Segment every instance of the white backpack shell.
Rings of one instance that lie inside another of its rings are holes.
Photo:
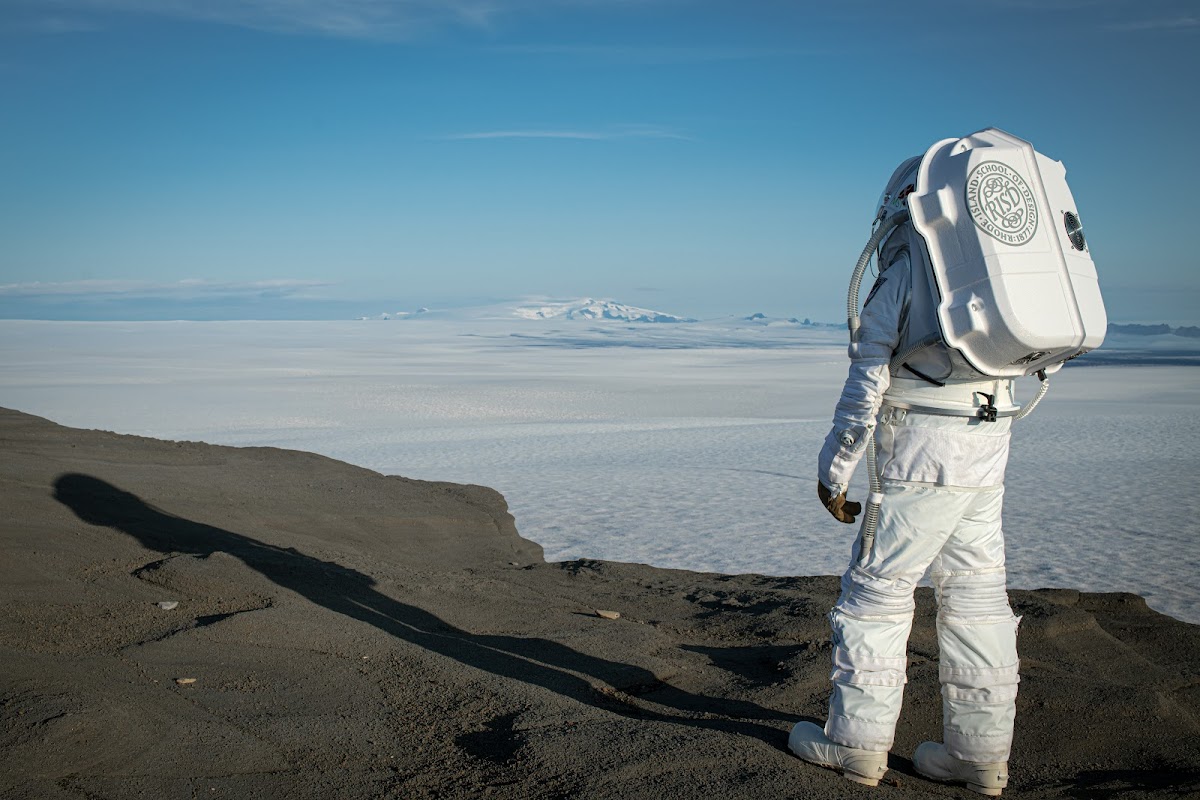
[[[914,191],[907,198],[912,224],[925,243],[938,295],[937,316],[944,344],[961,357],[978,376],[1015,377],[1058,370],[1064,361],[1100,346],[1106,331],[1107,319],[1096,274],[1062,164],[1037,153],[1030,143],[992,127],[960,139],[948,139],[935,143],[922,158]]]

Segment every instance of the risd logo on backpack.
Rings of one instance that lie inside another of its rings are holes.
[[[1036,152],[1030,143],[992,127],[960,139],[948,139],[935,143],[922,158],[910,191],[904,195],[911,223],[926,251],[937,303],[936,314],[942,341],[964,368],[962,378],[1015,377],[1057,371],[1065,361],[1099,346],[1106,332],[1107,320],[1094,266],[1062,164]]]
[[[975,166],[967,177],[966,186],[966,204],[975,222],[985,233],[1007,244],[1018,246],[1028,243],[1036,232],[1038,221],[1037,205],[1031,189],[1018,172],[997,161],[986,161]]]

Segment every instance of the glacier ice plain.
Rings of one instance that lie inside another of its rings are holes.
[[[0,404],[66,424],[169,439],[307,449],[388,474],[487,485],[505,493],[522,534],[542,544],[549,560],[598,558],[701,571],[801,575],[841,573],[857,527],[834,522],[815,500],[815,459],[847,367],[844,330],[735,320],[689,324],[638,324],[565,321],[426,319],[329,322],[0,322]],[[1005,510],[1010,586],[1136,592],[1158,610],[1200,624],[1200,495],[1194,487],[1200,441],[1193,419],[1200,393],[1196,348],[1174,336],[1123,342],[1114,336],[1089,365],[1084,358],[1055,375],[1047,401],[1015,427]],[[862,499],[866,485],[861,468],[850,496]],[[1027,398],[1035,381],[1019,386]]]

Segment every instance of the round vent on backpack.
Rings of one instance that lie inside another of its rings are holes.
[[[1077,215],[1070,211],[1064,212],[1064,226],[1068,237],[1073,248],[1080,251],[1085,250],[1086,244],[1081,223]]]

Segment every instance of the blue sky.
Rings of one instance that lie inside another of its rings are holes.
[[[872,205],[895,164],[938,140],[994,125],[1018,134],[1066,164],[1114,321],[1197,322],[1200,286],[1192,229],[1200,161],[1197,149],[1200,9],[1180,0],[913,0],[903,3],[656,0],[0,0],[0,317],[333,317],[490,302],[529,295],[606,297],[692,317],[761,312],[838,320],[851,267],[867,234]]]

